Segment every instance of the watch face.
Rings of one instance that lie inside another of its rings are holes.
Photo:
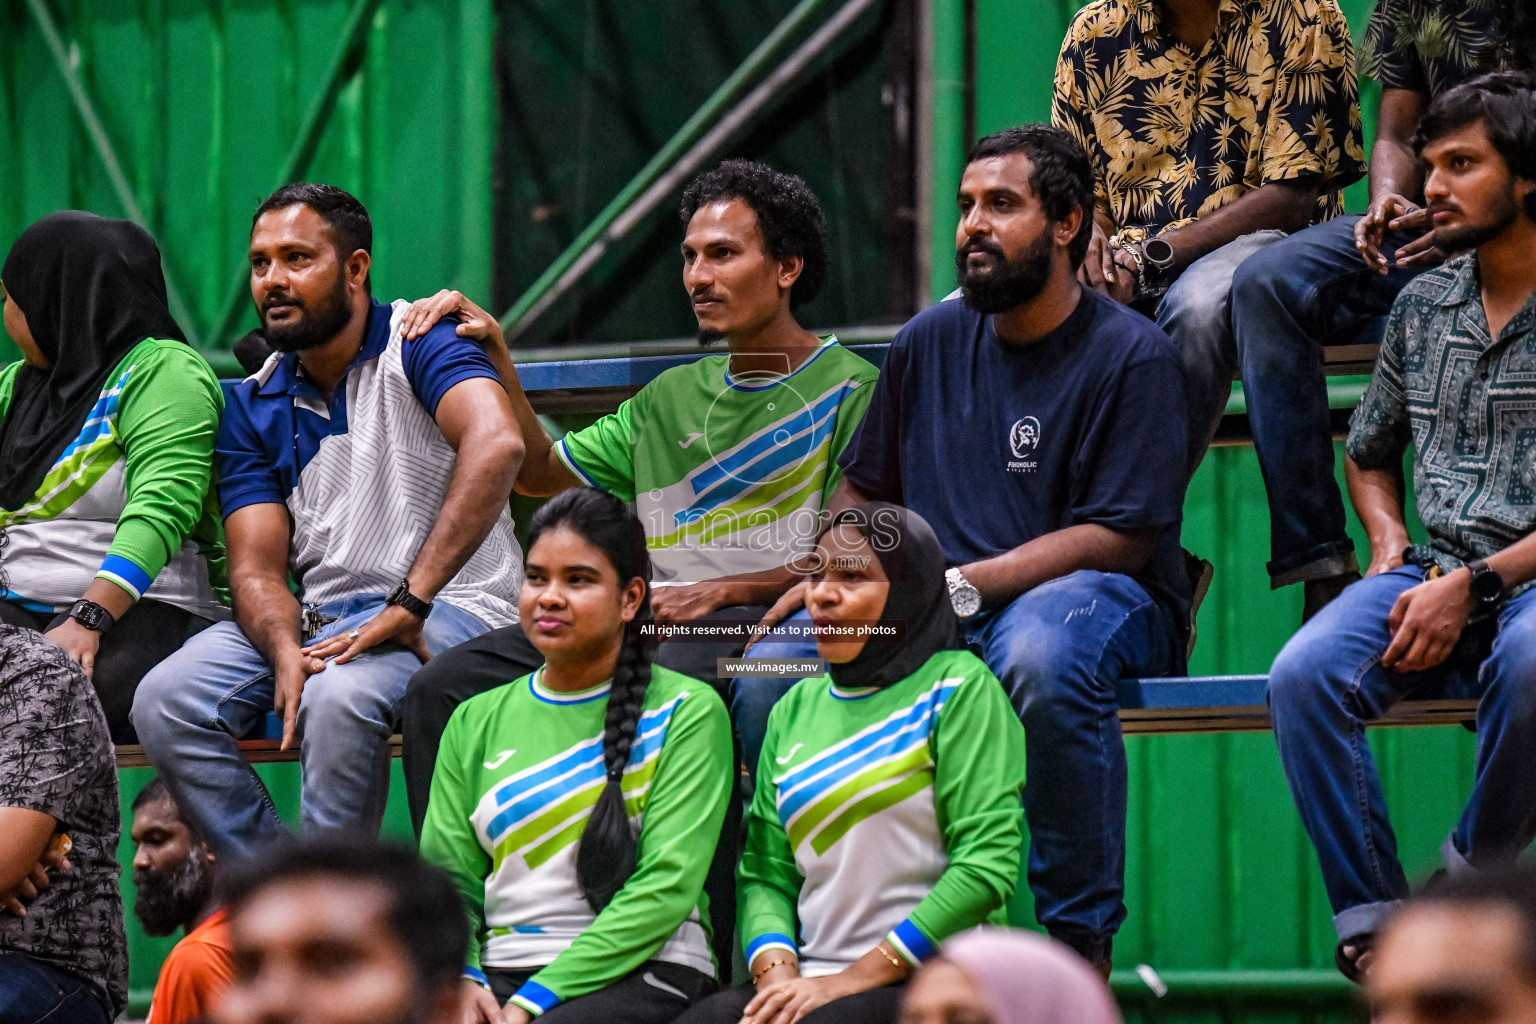
[[[1173,248],[1170,243],[1160,238],[1153,238],[1144,243],[1143,250],[1148,259],[1159,265],[1164,265],[1172,261],[1174,254]]]
[[[978,591],[972,585],[964,584],[950,593],[952,604],[957,615],[961,618],[967,618],[979,611],[981,604],[981,599]]]
[[[1502,595],[1503,589],[1502,580],[1495,571],[1486,567],[1481,571],[1473,575],[1471,582],[1471,588],[1474,594],[1484,602],[1490,602],[1498,600]]]

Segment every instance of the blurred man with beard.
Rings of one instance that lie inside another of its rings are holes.
[[[133,802],[132,839],[136,847],[133,878],[137,890],[134,911],[147,935],[159,937],[173,934],[179,928],[185,933],[163,963],[148,1017],[148,1024],[193,1024],[204,1019],[229,983],[233,972],[226,912],[216,901],[217,858],[182,817],[163,781],[156,776],[140,792]]]
[[[1083,148],[1061,128],[1027,124],[982,138],[969,153],[958,196],[957,268],[962,298],[943,301],[909,321],[893,342],[863,422],[839,460],[845,476],[832,503],[883,500],[913,508],[935,528],[949,566],[948,586],[963,634],[1002,682],[1027,731],[1025,805],[1031,838],[1029,877],[1038,918],[1050,933],[1107,971],[1113,935],[1122,921],[1127,770],[1117,714],[1116,683],[1120,678],[1168,674],[1183,667],[1190,593],[1178,536],[1184,488],[1185,415],[1182,377],[1168,337],[1146,318],[1081,283],[1077,276],[1091,235],[1094,171]]]
[[[309,842],[277,844],[262,858],[237,865],[227,886],[235,971],[233,982],[211,1018],[215,1024],[460,1024],[461,978],[468,938],[465,913],[458,893],[448,876],[406,849],[371,843]]]
[[[1478,697],[1476,781],[1459,822],[1439,850],[1451,876],[1510,864],[1536,837],[1536,764],[1530,755],[1536,735],[1536,589],[1536,389],[1536,76],[1499,71],[1451,88],[1431,102],[1413,143],[1425,170],[1424,193],[1436,250],[1466,253],[1412,279],[1394,301],[1373,379],[1353,417],[1346,445],[1346,483],[1372,550],[1367,574],[1309,621],[1280,652],[1271,671],[1268,695],[1282,767],[1320,863],[1339,939],[1335,962],[1352,979],[1369,970],[1376,934],[1408,888],[1364,726],[1406,695]],[[1412,444],[1416,508],[1429,542],[1411,545],[1405,517],[1403,455]]]
[[[525,449],[505,393],[483,349],[444,326],[404,344],[401,321],[409,304],[376,302],[371,295],[372,222],[359,200],[335,186],[303,183],[284,186],[259,205],[253,220],[247,256],[251,293],[273,352],[258,372],[230,392],[215,449],[235,619],[207,629],[148,674],[137,691],[132,715],[140,738],[187,820],[223,859],[248,856],[286,832],[262,783],[241,756],[236,742],[275,710],[282,719],[284,750],[301,734],[316,740],[302,745],[301,829],[376,836],[387,796],[391,735],[410,674],[437,653],[516,619],[522,566],[507,503]]]

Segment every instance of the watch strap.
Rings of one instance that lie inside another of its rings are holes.
[[[408,580],[402,579],[395,589],[386,597],[386,604],[403,608],[412,614],[424,620],[430,615],[433,606],[431,601],[424,601],[410,592]]]

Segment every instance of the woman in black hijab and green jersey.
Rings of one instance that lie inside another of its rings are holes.
[[[159,250],[145,230],[131,223],[69,210],[47,216],[21,234],[0,267],[5,329],[24,356],[0,373],[0,621],[42,631],[90,673],[116,742],[132,739],[128,717],[134,690],[145,672],[214,620],[225,617],[221,529],[210,487],[214,442],[224,398],[212,369],[188,345],[168,309]]]

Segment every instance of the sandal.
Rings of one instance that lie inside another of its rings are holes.
[[[1375,933],[1366,932],[1340,942],[1335,948],[1335,964],[1342,974],[1353,983],[1362,984],[1365,971],[1360,963],[1374,952]]]

